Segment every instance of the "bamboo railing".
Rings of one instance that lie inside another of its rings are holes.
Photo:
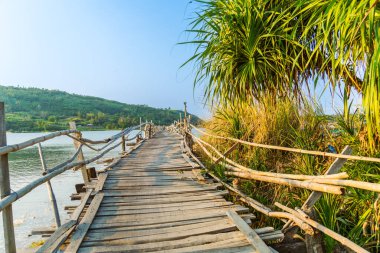
[[[1,193],[0,210],[3,214],[5,248],[6,252],[16,252],[16,246],[13,222],[12,204],[27,194],[40,185],[46,183],[56,222],[57,230],[61,224],[54,193],[51,186],[50,180],[68,170],[72,169],[77,170],[81,168],[84,182],[89,182],[91,179],[85,166],[98,160],[111,151],[120,146],[122,152],[126,152],[125,142],[137,139],[135,146],[144,140],[140,137],[143,132],[145,138],[151,138],[154,133],[153,123],[140,123],[140,125],[129,127],[106,139],[102,140],[92,140],[81,138],[81,132],[75,129],[75,124],[70,124],[73,129],[55,132],[14,145],[6,145],[6,137],[4,104],[0,101],[0,187]],[[10,186],[8,159],[8,154],[12,152],[16,152],[34,145],[38,145],[40,158],[43,171],[41,177],[29,183],[25,186],[15,191],[11,191]],[[66,136],[74,140],[74,144],[76,148],[73,156],[65,161],[51,168],[46,167],[41,144],[46,141],[53,139],[60,136]],[[85,160],[82,151],[83,146],[100,153],[95,156]],[[127,138],[133,130],[141,130],[131,138]],[[121,159],[117,159],[109,165],[105,169],[115,165]],[[95,145],[105,144],[100,147]],[[144,130],[141,128],[145,126]]]
[[[183,136],[184,152],[194,159],[206,172],[210,176],[223,185],[234,194],[238,195],[241,201],[246,203],[256,210],[270,217],[274,217],[278,218],[286,223],[282,230],[286,232],[295,225],[305,232],[306,236],[313,238],[315,234],[314,229],[319,230],[355,252],[368,252],[367,250],[348,239],[317,222],[310,215],[314,204],[316,203],[323,193],[339,194],[340,195],[345,193],[345,187],[351,187],[376,192],[380,192],[380,184],[351,180],[348,179],[348,174],[344,172],[339,174],[340,169],[347,160],[365,161],[372,162],[380,162],[380,158],[357,156],[351,155],[352,150],[347,146],[340,155],[338,154],[284,147],[271,145],[260,144],[227,137],[220,136],[206,132],[185,121],[183,122],[176,122],[168,129]],[[320,175],[314,176],[257,171],[237,163],[226,156],[236,147],[236,143],[262,148],[273,149],[289,152],[337,158],[324,175]],[[261,203],[247,196],[242,192],[236,188],[224,182],[216,176],[193,154],[191,142],[197,143],[203,153],[214,163],[223,165],[227,171],[225,173],[226,175],[247,180],[254,180],[294,187],[299,187],[313,191],[308,199],[301,208],[292,209],[276,202],[275,204],[281,211],[273,211]],[[192,133],[192,129],[199,132],[202,135],[217,139],[229,140],[235,142],[234,146],[232,147],[224,154],[209,143],[198,137]]]

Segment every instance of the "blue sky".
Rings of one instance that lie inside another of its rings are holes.
[[[192,47],[177,45],[178,42],[186,41],[188,35],[183,31],[188,27],[189,19],[193,14],[194,2],[187,0],[56,0],[0,0],[0,84],[26,86],[63,90],[72,93],[96,96],[133,104],[145,104],[156,107],[182,109],[184,100],[188,102],[189,111],[207,119],[211,115],[202,104],[202,90],[198,87],[193,93],[193,80],[194,76],[191,66],[178,69],[192,54]],[[326,113],[335,113],[333,106],[341,109],[341,101],[336,93],[334,104],[328,91],[320,99]]]
[[[193,75],[191,66],[180,70],[180,65],[191,56],[191,48],[185,46],[175,45],[179,42],[186,40],[187,35],[183,32],[187,26],[195,5],[188,0],[140,0],[131,1],[67,0],[63,1],[31,0],[0,0],[0,84],[27,86],[62,90],[72,93],[97,96],[133,104],[145,104],[156,107],[183,109],[183,101],[187,101],[190,112],[195,113],[202,117],[209,117],[208,110],[202,107],[202,89],[197,89],[193,94]]]

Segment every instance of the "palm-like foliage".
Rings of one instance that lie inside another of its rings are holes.
[[[189,42],[199,45],[191,60],[197,61],[197,69],[196,84],[207,79],[208,83],[206,90],[206,99],[230,102],[236,99],[247,101],[253,98],[260,99],[264,93],[269,92],[279,96],[287,95],[290,91],[299,92],[299,83],[290,81],[302,75],[296,59],[302,50],[302,45],[298,42],[291,39],[281,26],[281,21],[278,17],[281,13],[275,7],[271,8],[258,4],[253,0],[221,1],[206,1],[204,7],[192,24],[191,32],[195,33],[197,40]],[[289,89],[289,84],[295,85]],[[295,65],[292,70],[288,67]]]
[[[321,77],[329,81],[333,88],[342,83],[345,90],[345,100],[349,99],[350,90],[353,88],[363,95],[363,105],[366,114],[370,144],[373,146],[379,141],[380,123],[380,5],[377,0],[275,0],[199,0],[201,9],[191,24],[190,32],[195,34],[195,40],[188,42],[198,45],[194,55],[190,60],[196,62],[197,74],[195,83],[207,82],[204,96],[209,100],[228,103],[239,101],[259,102],[265,93],[272,94],[273,100],[292,95],[301,98],[301,90],[304,85],[309,88],[310,83],[318,84],[317,80]]]

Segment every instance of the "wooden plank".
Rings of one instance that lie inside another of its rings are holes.
[[[34,235],[51,234],[52,234],[56,231],[56,227],[40,227],[38,228],[34,228],[31,232],[29,236]]]
[[[175,211],[177,212],[181,211],[188,212],[198,211],[206,209],[208,210],[213,209],[223,208],[227,208],[233,205],[234,204],[230,203],[224,202],[226,203],[220,202],[222,203],[216,204],[195,205],[183,206],[169,207],[141,209],[125,209],[119,208],[115,210],[110,210],[102,208],[103,209],[98,210],[97,216],[112,216],[117,215],[117,216],[121,215],[144,214],[153,214],[162,213],[162,214],[166,213],[170,213]]]
[[[104,191],[104,195],[108,197],[112,197],[133,196],[143,196],[164,195],[176,194],[185,193],[209,192],[215,190],[216,187],[212,186],[208,187],[200,188],[180,188],[162,189],[164,190],[156,189],[152,188],[152,189],[144,191],[139,190],[127,191],[119,191],[121,192],[115,191]]]
[[[89,189],[86,193],[81,201],[80,205],[76,208],[71,216],[71,219],[77,221],[87,203],[87,202],[91,195],[93,191],[93,189]]]
[[[135,224],[115,223],[111,226],[108,224],[94,224],[90,227],[89,231],[93,233],[102,233],[122,231],[128,232],[129,231],[146,231],[152,229],[159,229],[187,225],[206,222],[210,221],[214,221],[226,218],[224,217],[212,217],[210,218],[204,218],[184,220],[167,222],[163,223],[150,224],[146,224],[143,222],[139,224],[133,223]],[[252,224],[251,219],[256,217],[252,214],[242,214],[241,216],[248,224]],[[259,228],[254,231],[259,230],[257,233],[264,236],[268,236],[278,231],[274,231],[265,233],[261,233]]]
[[[37,251],[37,253],[48,252],[54,252],[54,250],[58,248],[72,231],[77,223],[76,220],[71,220],[59,227],[49,238]]]
[[[255,250],[255,252],[260,253],[271,253],[271,252],[270,248],[266,245],[256,232],[248,226],[245,222],[235,211],[231,210],[230,210],[226,212],[228,216],[231,220],[236,226],[245,236],[248,241],[254,246]]]
[[[126,230],[120,231],[115,231],[111,233],[105,234],[107,233],[98,233],[91,231],[86,235],[86,241],[110,241],[119,239],[123,239],[137,237],[144,237],[163,234],[180,232],[185,231],[204,228],[207,227],[211,227],[216,226],[222,224],[229,224],[229,221],[227,217],[223,218],[220,218],[216,220],[209,221],[205,221],[200,223],[187,224],[173,227],[159,228],[154,229],[134,230],[129,230],[126,234]],[[101,231],[103,230],[98,230]]]
[[[147,199],[149,199],[153,201],[156,200],[161,200],[163,201],[172,199],[176,199],[176,201],[180,202],[181,201],[177,198],[183,198],[185,199],[191,197],[199,198],[199,199],[203,197],[214,197],[219,198],[228,194],[228,191],[209,191],[205,192],[201,192],[179,193],[174,193],[170,195],[167,194],[151,196],[141,196],[143,195],[136,196],[132,196],[106,197],[103,202],[104,203],[122,202],[137,201],[141,201]]]
[[[89,208],[86,213],[84,217],[81,221],[77,227],[65,252],[77,252],[94,218],[103,198],[103,193],[98,193],[94,198],[91,203]]]
[[[160,203],[152,204],[149,202],[144,202],[144,205],[138,204],[131,205],[130,203],[124,203],[127,205],[114,205],[116,204],[108,205],[104,205],[102,204],[99,209],[99,211],[121,210],[141,210],[146,209],[167,208],[177,208],[184,207],[188,206],[191,207],[195,206],[199,208],[206,207],[212,207],[224,205],[230,205],[234,204],[232,202],[228,202],[223,199],[219,200],[196,201],[173,203],[168,203],[164,204]]]
[[[185,238],[191,236],[201,235],[205,234],[227,232],[236,230],[236,226],[228,221],[223,221],[211,227],[202,227],[183,231],[179,231],[162,234],[152,235],[137,237],[127,238],[115,239],[104,241],[86,239],[82,244],[85,247],[91,246],[108,245],[130,245],[147,243],[165,241],[176,240]]]
[[[165,253],[188,253],[192,252],[223,253],[252,253],[253,251],[252,246],[247,243],[246,240],[238,239],[232,238],[234,239],[229,239],[222,242],[211,243],[209,244],[192,247],[182,248],[165,251]]]
[[[158,213],[153,216],[150,214],[137,214],[127,215],[113,216],[109,217],[105,216],[97,217],[93,222],[93,224],[105,223],[109,223],[111,224],[119,222],[131,222],[128,224],[141,224],[139,223],[153,224],[183,220],[190,219],[206,218],[215,217],[223,217],[226,215],[226,211],[232,209],[240,213],[248,213],[250,209],[240,206],[225,208],[211,209],[195,210],[190,212],[184,211],[176,211],[164,213]]]
[[[138,192],[142,192],[143,191],[144,193],[149,192],[153,192],[158,193],[165,192],[169,190],[173,192],[173,190],[175,190],[179,192],[184,191],[195,190],[195,191],[199,190],[203,191],[204,190],[213,190],[219,187],[221,187],[221,184],[214,184],[200,185],[202,184],[195,185],[189,184],[186,184],[182,185],[178,185],[174,186],[170,185],[160,185],[153,187],[148,187],[139,185],[120,187],[116,187],[112,188],[104,189],[104,192],[114,192],[116,193],[122,191],[128,190],[128,193]]]
[[[92,229],[91,227],[85,239],[94,240],[109,240],[136,237],[146,236],[159,234],[163,234],[171,232],[185,231],[186,230],[217,225],[224,221],[228,221],[228,217],[219,217],[215,218],[200,220],[189,220],[177,222],[156,224],[151,225],[133,226],[125,226],[105,229],[105,228]],[[261,233],[260,236],[262,235],[266,237],[275,235],[277,232],[282,233],[279,231],[274,231],[269,233]],[[262,232],[262,230],[258,229],[257,232]]]
[[[128,197],[107,197],[103,199],[102,205],[106,206],[107,205],[113,205],[117,203],[121,203],[127,205],[135,205],[139,204],[143,205],[156,204],[177,203],[194,201],[213,200],[223,200],[222,196],[227,193],[224,191],[217,195],[207,195],[203,196],[198,194],[199,195],[185,194],[177,194],[172,197],[170,195],[154,196],[156,197],[150,196],[142,196],[134,197],[136,196]]]
[[[143,223],[142,225],[136,224],[131,224],[125,225],[125,223],[118,223],[111,227],[106,224],[108,226],[104,228],[103,224],[94,224],[90,227],[89,231],[92,233],[105,233],[112,232],[110,233],[121,231],[127,232],[132,231],[147,231],[157,229],[173,228],[175,227],[187,225],[200,223],[212,221],[217,221],[223,219],[223,217],[210,217],[212,218],[195,219],[176,221],[161,223],[151,224],[147,224]]]
[[[99,177],[98,175],[98,180],[94,191],[92,195],[94,195],[98,193],[98,192],[102,190],[108,175],[108,173],[106,172],[104,173],[100,173]]]
[[[150,175],[141,176],[131,175],[122,175],[118,176],[112,175],[107,176],[111,179],[122,179],[133,180],[142,179],[146,179],[167,180],[165,179],[174,180],[181,180],[192,179],[192,177],[187,177],[180,174],[178,175],[162,175],[158,176]]]
[[[236,231],[235,232],[231,232],[219,234],[208,234],[196,236],[192,236],[187,238],[182,239],[173,241],[168,241],[149,243],[144,244],[128,245],[128,248],[124,245],[121,246],[117,245],[97,246],[87,247],[81,247],[78,252],[80,253],[99,252],[126,252],[147,251],[151,251],[158,252],[172,249],[176,248],[187,247],[192,247],[197,245],[201,245],[215,242],[219,241],[223,241],[227,240],[231,238],[244,238],[240,232]]]
[[[111,182],[113,183],[107,182],[103,187],[103,189],[108,190],[106,189],[123,188],[129,188],[138,186],[140,187],[144,187],[151,186],[149,187],[156,186],[170,186],[174,187],[179,186],[198,186],[198,183],[194,181],[153,181],[153,180],[150,182],[146,182],[142,181],[136,182],[121,182],[123,181],[115,182]]]

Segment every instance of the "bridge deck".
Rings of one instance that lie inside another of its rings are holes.
[[[137,149],[124,158],[111,170],[99,177],[92,201],[84,208],[81,215],[83,217],[66,243],[66,252],[130,252],[153,252],[157,251],[174,252],[255,252],[255,247],[251,244],[255,239],[242,228],[240,222],[245,220],[249,223],[252,216],[247,208],[226,201],[223,197],[227,192],[216,189],[221,186],[214,183],[199,182],[192,171],[193,167],[183,158],[180,146],[180,136],[166,132],[159,132],[153,138],[146,141]],[[227,211],[240,215],[237,219],[227,215]]]

